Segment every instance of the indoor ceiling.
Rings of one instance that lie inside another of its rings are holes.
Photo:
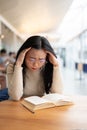
[[[6,0],[0,0],[0,13],[14,28],[24,37],[35,34],[40,33],[45,33],[54,31],[57,27],[58,28],[62,21],[71,4],[73,0]]]

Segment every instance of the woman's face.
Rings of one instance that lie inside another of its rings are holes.
[[[40,49],[40,50],[32,48],[32,49],[28,51],[25,57],[25,63],[28,69],[29,69],[33,71],[39,70],[41,67],[45,65],[46,61],[46,55],[47,55],[45,51],[46,50]]]

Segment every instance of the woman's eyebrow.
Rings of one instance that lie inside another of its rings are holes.
[[[45,60],[47,58],[45,57],[42,57],[38,59],[42,60]],[[37,59],[35,57],[31,56],[28,57],[30,58]]]
[[[47,58],[43,57],[45,58],[38,58],[41,60],[45,60]]]
[[[29,56],[29,58],[37,59],[35,57]]]

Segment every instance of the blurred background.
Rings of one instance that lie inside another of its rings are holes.
[[[57,56],[60,63],[64,86],[64,93],[67,94],[72,94],[87,95],[87,83],[86,79],[87,75],[87,15],[87,0],[34,0],[14,0],[16,1],[11,0],[5,1],[7,0],[0,0],[0,88],[2,89],[7,86],[6,85],[6,67],[9,62],[15,62],[15,60],[16,52],[27,38],[33,35],[40,35],[44,36],[48,39],[55,50]]]

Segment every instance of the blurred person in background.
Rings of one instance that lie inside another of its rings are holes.
[[[14,52],[9,52],[9,61],[10,63],[14,63],[16,59],[16,53]]]
[[[0,71],[5,72],[6,71],[6,67],[9,62],[9,57],[7,53],[6,49],[1,49],[0,54],[0,69],[1,67]]]
[[[5,87],[7,87],[6,84],[6,67],[9,62],[9,57],[7,53],[6,49],[1,49],[0,52],[0,90],[1,88],[0,93],[0,101],[2,101],[8,99],[9,95],[8,94],[8,89]]]

